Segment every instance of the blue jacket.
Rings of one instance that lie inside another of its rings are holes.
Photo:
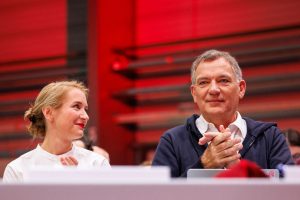
[[[187,119],[186,124],[175,127],[165,132],[161,137],[158,145],[156,151],[152,165],[157,166],[163,165],[171,167],[171,177],[186,177],[188,169],[195,168],[203,168],[203,166],[199,159],[207,147],[207,145],[202,146],[198,144],[198,139],[203,136],[198,130],[194,121],[200,116],[194,115]],[[294,164],[290,151],[284,136],[278,128],[277,128],[275,123],[270,123],[255,121],[249,118],[242,118],[246,121],[247,127],[247,134],[243,142],[243,149],[240,149],[241,159],[246,159],[254,162],[264,169],[275,169],[278,164]]]

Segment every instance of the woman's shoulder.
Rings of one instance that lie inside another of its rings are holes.
[[[32,157],[33,157],[35,150],[35,149],[23,154],[17,158],[8,163],[5,169],[3,177],[4,180],[21,180],[24,169],[28,166],[28,163],[30,163]]]
[[[13,160],[9,163],[7,164],[10,165],[18,165],[24,163],[22,162],[27,162],[29,160],[34,156],[34,151],[35,153],[36,149],[32,149],[34,150],[31,150],[21,155],[17,158]]]

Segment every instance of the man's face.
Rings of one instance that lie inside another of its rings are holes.
[[[227,120],[233,121],[238,107],[239,101],[245,95],[246,84],[244,80],[238,82],[233,69],[227,61],[223,58],[219,58],[213,61],[202,62],[199,64],[195,73],[196,80],[196,84],[191,86],[191,93],[193,97],[194,101],[197,105],[205,119],[211,122],[217,117],[218,119],[226,117]]]

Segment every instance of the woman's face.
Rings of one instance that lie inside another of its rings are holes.
[[[54,129],[57,136],[64,140],[71,141],[82,137],[84,130],[89,119],[87,112],[88,105],[86,97],[84,93],[80,90],[76,88],[71,88],[65,95],[62,101],[62,105],[59,109],[54,109],[52,113],[52,119],[51,128]]]

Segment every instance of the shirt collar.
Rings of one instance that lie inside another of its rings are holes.
[[[74,146],[76,145],[72,145],[72,149],[69,151],[63,154],[59,155],[52,154],[45,150],[39,145],[41,144],[38,144],[36,149],[37,149],[38,152],[46,158],[50,159],[51,160],[58,160],[60,156],[66,156],[73,155],[76,147]]]
[[[247,127],[246,122],[241,116],[239,112],[237,112],[237,117],[235,121],[229,125],[230,130],[233,132],[235,131],[233,130],[237,128],[237,130],[238,128],[241,134],[243,139],[246,137],[247,131]]]
[[[196,119],[196,126],[201,134],[203,135],[203,133],[207,132],[209,130],[213,131],[217,131],[216,126],[215,128],[214,124],[208,122],[204,119],[203,115],[200,115],[200,117]]]
[[[232,132],[236,132],[238,128],[243,138],[245,138],[247,133],[247,126],[245,120],[243,119],[242,118],[239,112],[237,112],[237,117],[235,121],[228,126],[231,131]],[[218,131],[218,130],[215,126],[215,125],[211,123],[206,121],[202,115],[200,115],[200,117],[196,119],[196,126],[201,134],[202,134],[208,131]]]

